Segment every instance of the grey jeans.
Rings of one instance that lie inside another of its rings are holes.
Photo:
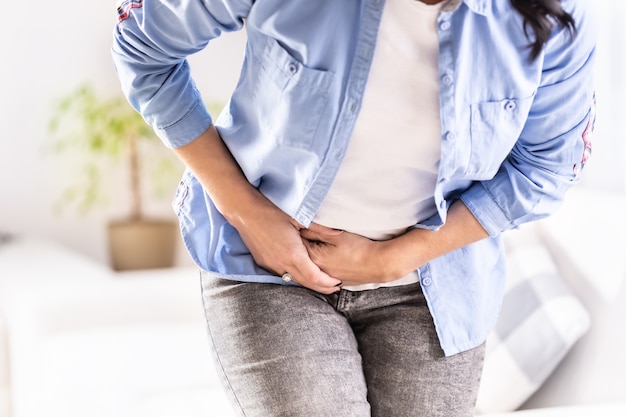
[[[252,417],[410,417],[469,417],[473,415],[484,356],[484,346],[445,358],[439,345],[432,320],[419,284],[354,292],[344,290],[332,295],[323,295],[302,287],[240,282],[217,278],[202,272],[202,292],[209,336],[217,366],[224,386],[241,416]]]

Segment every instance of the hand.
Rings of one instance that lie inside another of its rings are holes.
[[[365,283],[386,282],[403,277],[404,273],[398,270],[393,270],[390,257],[392,246],[391,241],[374,241],[356,234],[332,229],[313,223],[309,228],[300,230],[300,234],[304,239],[304,244],[312,261],[323,271],[341,280],[343,285],[356,285]]]
[[[248,207],[254,207],[249,214],[244,217],[239,216],[240,221],[232,223],[239,232],[244,242],[250,251],[256,263],[262,267],[280,276],[287,272],[293,277],[293,281],[320,293],[329,294],[339,290],[340,281],[324,272],[311,260],[299,231],[303,226],[298,223],[275,206],[263,196],[258,194],[257,203]]]
[[[341,280],[344,285],[387,282],[401,278],[433,259],[490,236],[462,201],[457,200],[450,206],[446,223],[437,231],[420,228],[410,228],[403,234],[389,240],[381,241],[373,241],[361,236],[347,232],[338,232],[320,225],[313,224],[308,228],[300,231],[311,260],[323,271],[332,276]]]

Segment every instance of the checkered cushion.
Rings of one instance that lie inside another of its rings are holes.
[[[510,411],[515,410],[542,385],[577,340],[590,328],[590,318],[585,308],[563,282],[549,252],[531,228],[527,230],[511,231],[506,236],[508,278],[506,292],[497,326],[487,342],[487,351],[477,409],[478,414]]]

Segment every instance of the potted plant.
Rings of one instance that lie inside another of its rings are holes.
[[[64,204],[74,204],[81,211],[85,212],[106,202],[103,173],[111,174],[114,164],[125,163],[128,171],[127,185],[130,195],[130,206],[126,217],[108,222],[108,240],[111,265],[116,270],[170,267],[174,263],[177,234],[177,225],[175,219],[160,219],[148,218],[144,213],[142,184],[146,179],[153,180],[169,172],[170,185],[174,176],[179,177],[183,166],[159,141],[152,129],[121,95],[111,98],[102,98],[90,85],[83,85],[58,101],[48,128],[55,139],[54,146],[56,152],[73,152],[81,156],[83,172],[73,177],[77,180],[65,189],[62,200]],[[155,150],[149,151],[150,146],[160,149],[161,155],[141,158],[147,153],[155,154]],[[153,175],[147,175],[151,167]]]

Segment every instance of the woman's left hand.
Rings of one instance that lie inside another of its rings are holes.
[[[313,223],[306,229],[300,230],[300,235],[312,261],[325,273],[342,281],[342,285],[356,285],[366,283],[382,283],[402,278],[422,265],[442,255],[490,236],[462,201],[457,200],[449,208],[446,223],[437,231],[421,228],[412,228],[392,239],[383,241],[374,241],[359,235],[326,227]]]
[[[393,263],[390,258],[390,241],[374,241],[356,234],[329,228],[312,222],[308,229],[302,229],[300,232],[310,257],[319,268],[331,276],[341,280],[343,285],[354,285],[377,282],[385,282],[403,277],[402,273],[392,270]]]

